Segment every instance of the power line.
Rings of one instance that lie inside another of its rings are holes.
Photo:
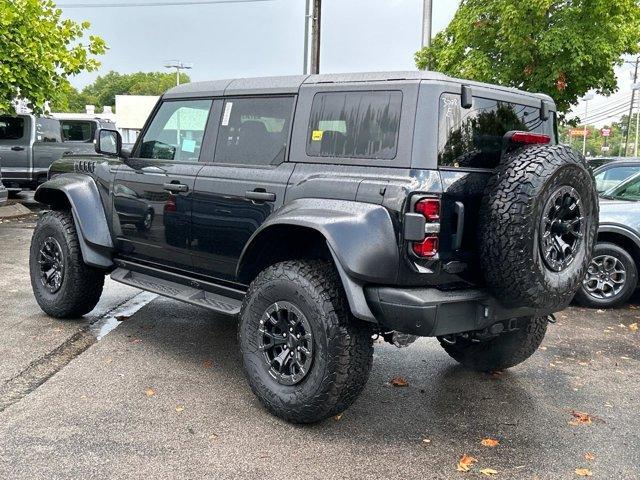
[[[621,106],[596,114],[590,115],[581,121],[583,122],[589,123],[591,122],[609,118],[616,115],[620,115],[624,114],[628,105],[621,105]]]
[[[180,1],[158,2],[143,3],[141,2],[127,3],[97,3],[59,4],[56,7],[69,9],[76,8],[119,8],[142,7],[155,7],[178,6],[203,5],[220,4],[249,3],[266,2],[270,2],[275,0],[184,0]]]

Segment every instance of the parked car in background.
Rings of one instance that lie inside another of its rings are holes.
[[[27,188],[35,188],[46,180],[49,167],[54,161],[59,159],[66,154],[90,153],[94,151],[93,140],[98,128],[115,128],[114,123],[99,119],[60,120],[48,117],[42,117],[31,115],[17,115],[15,116],[0,116],[0,154],[5,185],[14,189]]]
[[[626,303],[636,290],[638,285],[638,270],[640,266],[640,167],[636,167],[636,173],[615,187],[601,194],[600,205],[600,223],[597,244],[594,252],[594,256],[582,285],[575,300],[582,305],[597,308],[610,308]]]
[[[621,158],[607,163],[595,169],[594,174],[596,181],[596,187],[599,193],[603,193],[614,188],[624,181],[640,171],[640,158]]]
[[[0,167],[0,207],[5,205],[7,203],[8,197],[8,191],[4,185],[3,186],[1,169]]]

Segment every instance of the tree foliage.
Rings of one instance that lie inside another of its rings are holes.
[[[82,44],[85,32],[90,26],[88,22],[78,23],[61,17],[62,13],[51,0],[0,0],[0,112],[14,113],[14,108],[12,102],[19,97],[27,100],[36,111],[41,110],[48,99],[53,98],[69,76],[85,71],[95,70],[100,63],[93,57],[105,52],[106,46],[102,38],[92,35]]]
[[[621,56],[638,52],[640,39],[640,0],[462,0],[460,7],[448,27],[434,38],[432,46],[418,51],[415,57],[418,69],[428,68],[454,76],[546,93],[554,98],[561,112],[566,111],[592,88],[603,94],[610,94],[618,88],[613,68],[622,63]]]
[[[79,92],[70,85],[67,85],[51,105],[52,111],[67,112],[79,112],[84,111],[85,105],[90,104],[102,109],[105,105],[115,106],[115,95],[159,95],[176,85],[176,75],[172,73],[154,72],[140,72],[129,74],[122,74],[112,71],[103,76],[100,76],[92,83]],[[187,83],[191,80],[188,75],[181,73],[180,78],[181,83]]]

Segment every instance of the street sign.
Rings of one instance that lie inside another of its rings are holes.
[[[602,128],[601,131],[601,136],[605,137],[609,137],[611,134],[611,129],[609,128]]]

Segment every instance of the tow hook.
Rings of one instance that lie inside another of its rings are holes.
[[[551,324],[556,324],[557,322],[557,321],[554,314],[549,314],[547,317],[548,323]]]
[[[399,348],[404,348],[409,346],[413,343],[419,338],[418,336],[402,333],[395,331],[387,332],[382,335],[385,341]]]

